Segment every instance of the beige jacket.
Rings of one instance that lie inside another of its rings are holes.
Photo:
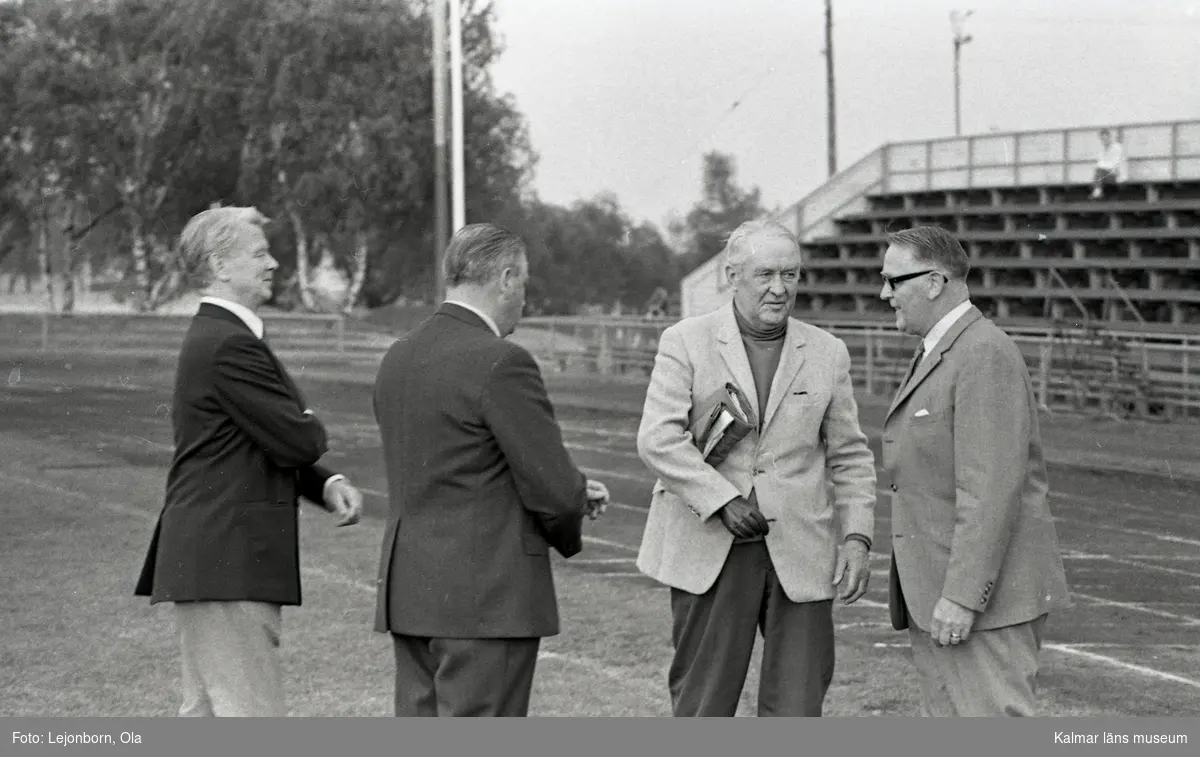
[[[681,321],[662,333],[638,435],[638,452],[657,479],[637,563],[640,571],[666,585],[700,595],[713,585],[725,561],[734,538],[714,513],[731,499],[755,489],[762,514],[773,522],[765,542],[782,587],[791,600],[799,602],[829,599],[836,593],[832,581],[838,546],[844,534],[856,532],[873,538],[875,494],[874,458],[859,425],[849,370],[850,362],[846,344],[824,331],[792,318],[789,322],[782,354],[759,429],[745,437],[716,469],[704,462],[688,428],[706,408],[697,406],[726,382],[734,382],[757,408],[758,396],[731,302],[715,312]]]

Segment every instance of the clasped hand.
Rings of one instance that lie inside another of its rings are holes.
[[[770,528],[767,520],[758,509],[754,508],[748,501],[741,497],[737,497],[722,507],[718,512],[723,524],[735,537],[746,539],[767,535]]]
[[[329,511],[337,517],[337,527],[352,525],[359,522],[362,512],[363,498],[361,493],[345,479],[340,479],[329,484],[326,496],[326,504]]]
[[[606,510],[609,500],[609,493],[606,486],[601,482],[588,479],[586,483],[586,492],[587,502],[585,512],[590,519],[595,520],[601,516]]]

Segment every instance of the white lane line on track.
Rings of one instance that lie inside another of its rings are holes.
[[[1139,674],[1148,677],[1179,684],[1193,688],[1200,689],[1200,681],[1171,673],[1166,672],[1145,666],[1126,662],[1110,656],[1088,651],[1069,644],[1049,643],[1043,645],[1043,649],[1047,649],[1064,654],[1078,657]]]
[[[1050,643],[1043,646],[1054,651],[1099,662],[1147,677],[1168,681],[1200,689],[1200,681],[1119,660],[1115,658],[1066,645]],[[40,489],[101,506],[112,511],[133,516],[148,521],[155,519],[154,514],[131,506],[107,501],[51,483],[0,472],[0,478],[25,486]],[[336,569],[314,564],[309,560],[304,570],[311,575],[372,593],[376,588],[368,583],[348,576]],[[602,662],[582,656],[564,656],[557,653],[544,652],[539,654],[539,658],[560,660],[599,672],[604,671],[605,676],[625,678],[622,672]],[[887,607],[886,603],[860,598],[854,606],[882,609]],[[628,551],[637,551],[620,544],[585,536],[584,540]]]
[[[155,514],[135,507],[107,501],[51,483],[0,472],[0,478],[25,486],[39,489],[100,506],[111,511],[149,521],[155,520]],[[315,562],[307,556],[303,561],[302,572],[319,579],[372,594],[376,591],[375,584],[348,576],[341,570]],[[626,680],[626,674],[604,663],[582,655],[567,656],[552,652],[539,652],[539,659],[549,659],[558,660],[606,675],[617,680]],[[605,543],[619,547],[610,541]]]
[[[1180,622],[1186,625],[1200,625],[1200,617],[1196,617],[1153,608],[1140,603],[1122,602],[1071,590],[1071,596],[1080,598],[1092,603],[1110,607],[1114,607],[1156,616]]]

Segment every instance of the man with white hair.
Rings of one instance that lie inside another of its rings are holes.
[[[179,239],[188,273],[206,283],[206,293],[183,341],[175,383],[172,416],[176,449],[167,478],[165,502],[134,594],[174,605],[181,646],[183,699],[180,716],[286,716],[279,657],[281,606],[301,604],[298,550],[298,502],[301,495],[335,514],[339,527],[359,521],[362,496],[344,477],[316,464],[327,450],[326,431],[266,342],[263,323],[255,310],[271,296],[273,272],[277,267],[262,227],[268,220],[254,208],[211,208],[190,219]]]
[[[638,435],[638,453],[657,478],[637,565],[641,571],[671,588],[674,656],[668,675],[675,716],[735,716],[757,632],[765,639],[757,710],[760,716],[819,716],[834,669],[832,602],[839,583],[841,600],[852,603],[866,592],[875,503],[875,461],[859,426],[846,345],[825,331],[790,317],[802,273],[802,257],[796,238],[782,225],[769,221],[743,223],[728,240],[726,270],[733,285],[732,301],[713,313],[685,319],[662,333]],[[714,467],[698,449],[691,429],[708,411],[709,398],[731,382],[747,399],[758,423]],[[827,497],[827,482],[832,482],[833,501]]]

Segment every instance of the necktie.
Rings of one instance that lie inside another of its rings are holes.
[[[914,354],[907,373],[903,381],[900,385],[900,389],[905,388],[912,378],[924,355],[924,342],[922,341],[917,347]]]

